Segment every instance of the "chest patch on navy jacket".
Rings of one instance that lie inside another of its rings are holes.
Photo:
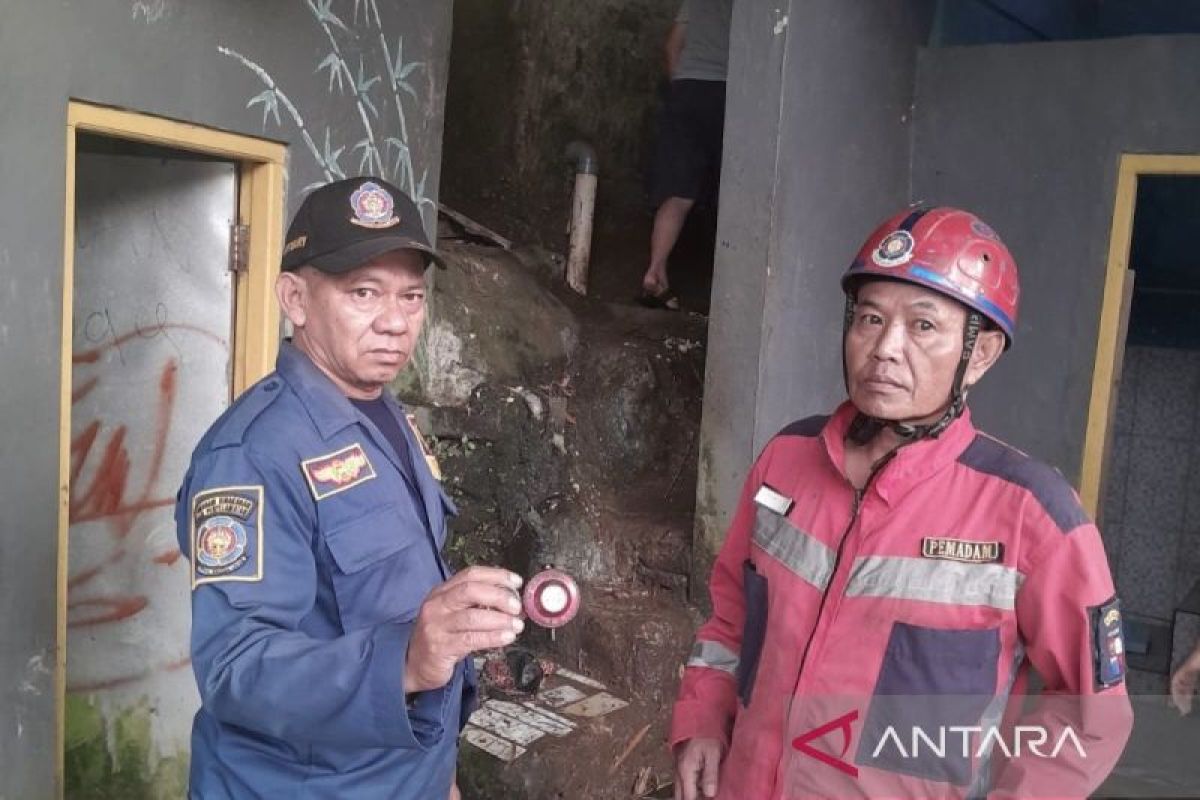
[[[263,486],[232,486],[216,488],[200,492],[193,496],[191,518],[191,540],[192,586],[225,580],[238,581],[257,581],[262,579],[262,514]]]
[[[1003,558],[1003,543],[996,541],[977,541],[948,538],[926,537],[922,541],[922,550],[921,554],[923,558],[950,560],[960,562],[980,564],[1001,562]]]
[[[356,443],[336,452],[303,461],[302,468],[314,498],[318,501],[376,477],[376,472],[361,445]]]

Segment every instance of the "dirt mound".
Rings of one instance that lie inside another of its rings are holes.
[[[431,325],[412,377],[396,388],[434,441],[449,492],[460,507],[448,548],[455,565],[498,563],[528,576],[550,563],[577,577],[584,600],[580,616],[551,640],[543,630],[525,634],[522,644],[604,684],[631,705],[606,716],[584,722],[572,738],[540,744],[509,764],[464,744],[459,780],[467,799],[629,798],[639,776],[666,779],[670,766],[663,743],[672,696],[698,619],[686,604],[703,378],[706,320],[699,316],[599,303],[575,296],[554,278],[559,266],[543,253],[443,242],[450,269],[438,274],[431,298]]]

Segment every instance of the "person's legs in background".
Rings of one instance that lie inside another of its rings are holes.
[[[680,309],[679,300],[671,289],[668,273],[669,259],[692,210],[701,197],[714,196],[719,177],[724,116],[725,82],[683,79],[671,82],[666,95],[652,176],[652,199],[657,205],[650,240],[649,263],[643,276],[640,303],[650,307]]]
[[[651,179],[651,199],[656,208],[650,240],[649,262],[642,280],[640,303],[648,307],[678,309],[678,300],[670,289],[668,266],[670,256],[696,199],[702,174],[703,154],[692,123],[690,110],[695,81],[671,81],[665,93]]]
[[[673,196],[665,198],[656,211],[651,237],[649,265],[642,282],[644,294],[658,297],[664,295],[669,289],[667,266],[669,256],[676,243],[688,215],[695,203],[694,199]]]

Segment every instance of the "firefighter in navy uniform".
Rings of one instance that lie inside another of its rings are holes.
[[[480,566],[453,575],[441,557],[448,517],[456,511],[430,470],[417,434],[385,387],[410,360],[425,314],[426,267],[440,261],[429,245],[413,201],[383,180],[359,177],[318,188],[304,201],[289,229],[276,295],[295,335],[282,345],[275,371],[247,391],[212,426],[198,445],[178,496],[176,519],[180,547],[190,559],[193,591],[192,660],[202,702],[193,725],[190,797],[206,800],[261,798],[438,800],[458,797],[454,774],[459,730],[473,707],[475,677],[468,656],[474,650],[506,645],[521,631],[518,575]]]

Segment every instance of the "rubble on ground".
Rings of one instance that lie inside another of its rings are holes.
[[[543,252],[442,242],[449,269],[436,274],[427,333],[410,376],[396,387],[432,444],[445,476],[445,487],[460,509],[447,550],[454,565],[498,564],[530,577],[548,564],[570,573],[580,584],[582,603],[578,617],[551,638],[545,630],[529,629],[517,643],[557,666],[545,689],[575,684],[562,673],[588,677],[604,687],[563,706],[597,713],[578,717],[545,708],[575,724],[570,738],[545,731],[525,745],[503,735],[540,721],[507,713],[527,706],[492,706],[464,743],[459,778],[465,800],[523,800],[632,798],[652,791],[669,779],[670,765],[664,743],[670,703],[698,619],[687,599],[706,329],[703,317],[600,303],[576,296],[554,277],[559,266]],[[525,749],[507,761],[494,754],[511,746]]]

